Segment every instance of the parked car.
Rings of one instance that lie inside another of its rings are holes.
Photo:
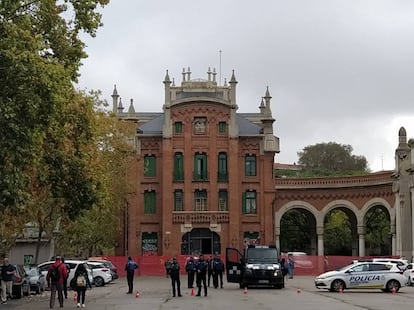
[[[73,278],[76,270],[79,264],[85,264],[85,268],[87,269],[90,282],[92,283],[93,281],[93,276],[91,268],[88,265],[86,261],[82,260],[69,260],[65,259],[65,264],[69,266],[70,270],[67,283],[69,287],[70,282]],[[39,264],[38,266],[42,274],[46,277],[50,265],[55,263],[55,261],[49,261]]]
[[[28,295],[30,289],[28,281],[24,268],[20,265],[12,265],[16,268],[16,272],[13,278],[12,290],[10,298],[20,298],[24,295]],[[0,287],[0,291],[1,293],[1,289]]]
[[[101,260],[95,259],[97,260],[88,260],[88,262],[97,262],[102,263],[108,268],[111,270],[112,278],[112,280],[118,279],[119,277],[118,272],[118,268],[109,260]]]
[[[355,260],[354,263],[359,262],[387,262],[394,263],[402,270],[406,270],[406,269],[408,265],[408,261],[407,259],[395,258],[388,258],[374,257],[376,258],[371,258]]]
[[[406,268],[404,272],[404,276],[405,275],[407,279],[407,283],[409,286],[413,286],[414,284],[414,263],[409,263]]]
[[[92,269],[93,279],[92,283],[96,286],[103,286],[108,283],[112,282],[112,274],[110,268],[106,267],[103,263],[99,262],[89,262],[87,263],[90,269]]]
[[[26,277],[27,279],[30,287],[30,291],[34,291],[37,294],[44,292],[46,287],[47,287],[46,277],[40,270],[38,266],[27,266],[25,267]],[[28,296],[30,292],[27,292]]]
[[[334,292],[340,292],[346,289],[369,289],[378,288],[385,292],[398,292],[401,287],[406,286],[407,279],[400,268],[395,263],[385,262],[357,262],[344,267],[336,271],[330,271],[320,275],[315,278],[315,286],[319,289],[327,289]]]

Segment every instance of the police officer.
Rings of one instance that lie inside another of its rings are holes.
[[[187,262],[185,268],[185,269],[188,274],[188,288],[193,288],[194,286],[194,277],[196,269],[196,264],[195,266],[194,258],[191,256]]]
[[[207,296],[207,283],[206,278],[208,266],[208,264],[205,260],[203,254],[201,254],[199,258],[199,260],[196,264],[196,270],[197,272],[196,277],[196,281],[198,289],[198,294],[197,292],[196,296],[201,296],[201,288],[203,283],[204,289],[204,296]]]
[[[219,282],[220,279],[220,287],[223,288],[223,278],[224,264],[220,257],[216,254],[214,257],[213,262],[213,284],[214,288],[218,288]]]
[[[171,280],[172,289],[173,293],[173,297],[176,297],[176,291],[178,295],[178,297],[182,297],[180,287],[180,266],[177,260],[174,256],[170,264],[169,273]]]

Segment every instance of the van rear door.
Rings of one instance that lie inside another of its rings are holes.
[[[234,283],[241,283],[242,275],[242,264],[243,258],[242,254],[236,249],[234,248],[226,248],[226,270],[227,282]]]

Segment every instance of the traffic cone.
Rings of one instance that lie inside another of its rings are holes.
[[[392,294],[396,294],[397,292],[395,287],[393,287],[392,290]]]
[[[342,284],[339,288],[339,293],[343,293],[343,289]]]
[[[191,291],[191,296],[195,296],[194,288],[192,288]]]
[[[297,288],[297,293],[300,294],[301,294],[301,289],[299,288]]]
[[[245,287],[244,290],[244,294],[247,294],[247,287]]]
[[[76,303],[77,301],[77,292],[74,292],[73,299]]]
[[[137,290],[135,296],[137,298],[141,297],[140,296],[140,294],[139,290]]]

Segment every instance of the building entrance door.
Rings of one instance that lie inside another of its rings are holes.
[[[207,228],[196,228],[189,232],[184,234],[182,238],[181,250],[181,254],[184,255],[212,254],[214,253],[221,254],[220,236],[216,233]]]

